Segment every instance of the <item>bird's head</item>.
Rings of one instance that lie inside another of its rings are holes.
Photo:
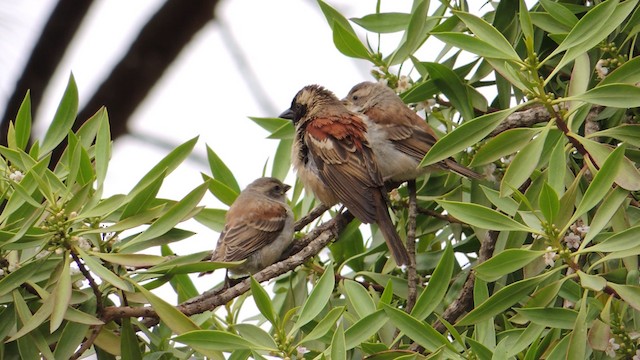
[[[336,96],[330,91],[319,85],[308,85],[301,89],[292,100],[291,107],[278,116],[281,118],[292,120],[295,125],[302,119],[313,113],[323,105],[340,104],[340,102]]]

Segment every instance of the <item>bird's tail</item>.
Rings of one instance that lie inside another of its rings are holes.
[[[376,207],[376,221],[378,226],[384,237],[388,247],[396,263],[401,266],[404,265],[409,265],[410,262],[407,250],[399,236],[389,214],[387,207],[387,203],[383,192],[385,188],[380,188],[380,191],[374,191],[374,195]]]
[[[444,162],[446,168],[460,175],[470,178],[479,180],[483,179],[483,176],[476,172],[458,163],[452,159],[445,159]]]

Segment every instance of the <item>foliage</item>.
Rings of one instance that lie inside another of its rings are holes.
[[[640,13],[636,0],[587,2],[542,0],[528,7],[521,1],[501,1],[478,16],[449,1],[416,0],[409,13],[376,12],[349,20],[325,2],[317,0],[331,30],[336,47],[343,55],[368,60],[374,67],[372,75],[398,91],[406,102],[426,111],[426,120],[443,135],[423,160],[425,166],[451,156],[485,174],[487,180],[479,181],[437,172],[419,180],[416,251],[417,293],[413,294],[406,272],[388,259],[382,236],[373,228],[369,239],[355,222],[348,225],[322,255],[304,257],[278,273],[271,267],[225,292],[198,294],[189,275],[233,265],[202,261],[209,252],[175,255],[170,245],[193,234],[176,226],[192,218],[220,232],[226,210],[203,208],[197,204],[208,190],[225,204],[232,204],[241,187],[212,148],[207,148],[211,175],[203,175],[203,183],[178,201],[156,197],[165,177],[178,167],[196,145],[197,138],[180,145],[149,171],[129,193],[102,198],[111,149],[107,111],[102,108],[76,132],[70,131],[78,106],[77,90],[72,76],[45,138],[30,144],[31,114],[29,93],[9,129],[7,147],[1,147],[0,280],[0,350],[3,358],[52,359],[82,356],[90,348],[101,358],[162,359],[198,357],[245,359],[273,355],[285,358],[377,359],[404,358],[595,358],[639,356],[640,293],[637,238],[640,216],[636,197],[640,188],[640,174],[637,168],[640,128],[636,123],[636,107],[640,107],[638,40]],[[271,173],[281,179],[287,174],[293,128],[287,120],[252,118],[280,142]],[[406,186],[391,193],[400,236],[410,234]],[[296,183],[290,200],[298,220],[311,211],[316,202]],[[303,246],[329,231],[313,219],[297,236]],[[151,291],[168,282],[182,304],[174,306]],[[260,316],[240,321],[239,312],[249,306],[248,289]],[[59,163],[50,164],[50,154],[65,138],[69,143]],[[441,46],[435,62],[420,61],[421,51]],[[379,50],[391,40],[403,35],[388,54]],[[258,283],[277,275],[270,293]],[[160,248],[162,256],[144,254],[149,248]],[[212,312],[218,305],[225,304],[223,311]]]

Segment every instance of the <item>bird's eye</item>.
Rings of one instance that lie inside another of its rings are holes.
[[[352,98],[354,101],[358,100],[359,97],[357,95],[353,95]]]
[[[274,191],[278,193],[281,192],[282,192],[282,187],[279,185],[275,185],[274,187]]]

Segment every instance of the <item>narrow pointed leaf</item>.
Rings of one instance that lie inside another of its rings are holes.
[[[206,147],[207,151],[207,156],[210,168],[213,178],[223,183],[237,193],[241,191],[239,186],[235,177],[231,171],[218,155],[207,145]]]
[[[424,319],[432,313],[442,301],[446,293],[453,273],[455,258],[451,244],[447,244],[441,258],[432,274],[426,287],[418,298],[411,312],[411,316],[420,320]]]
[[[60,144],[70,131],[75,119],[78,107],[78,90],[73,75],[71,74],[68,81],[66,89],[61,100],[54,116],[54,118],[45,135],[40,147],[40,153],[44,155],[51,151]]]
[[[512,219],[499,212],[477,204],[440,200],[436,202],[443,207],[450,215],[470,225],[485,229],[500,231],[516,231],[535,232],[535,230]]]
[[[64,254],[64,262],[62,266],[61,272],[55,287],[51,295],[56,299],[54,303],[50,321],[50,332],[53,333],[61,324],[63,320],[70,302],[72,289],[71,285],[70,264],[70,255],[67,253]]]
[[[126,249],[126,247],[149,240],[153,239],[166,233],[179,223],[185,219],[189,213],[191,213],[198,204],[204,195],[208,187],[208,183],[203,183],[188,194],[154,222],[143,232],[135,238],[123,245],[121,249]]]
[[[345,336],[343,327],[339,324],[332,338],[331,345],[331,353],[330,351],[331,360],[346,360]]]
[[[523,249],[508,249],[499,253],[488,260],[474,267],[474,270],[477,276],[485,281],[490,282],[496,281],[503,276],[519,270],[528,264],[544,255],[545,251],[538,251]]]
[[[517,110],[518,106],[508,109],[481,116],[463,124],[437,141],[431,148],[419,166],[425,166],[430,165],[447,158],[479,142],[512,113]]]
[[[256,305],[261,314],[275,327],[278,323],[277,318],[273,305],[269,296],[265,290],[252,276],[251,279],[251,291]]]
[[[328,265],[325,269],[325,271],[318,281],[316,285],[310,293],[301,310],[297,321],[294,326],[294,329],[298,329],[314,319],[322,310],[327,304],[333,291],[335,283],[335,279],[332,266]]]

